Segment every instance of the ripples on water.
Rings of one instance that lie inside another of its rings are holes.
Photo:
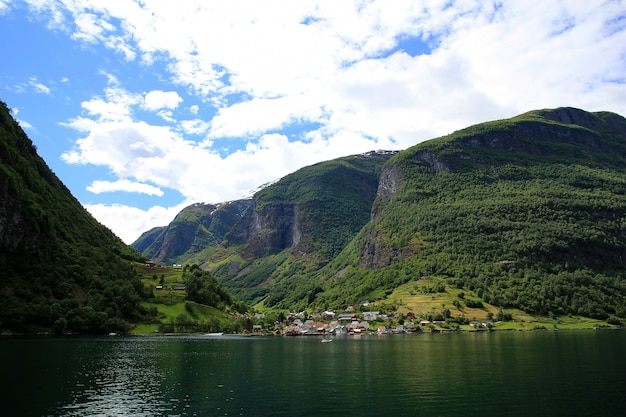
[[[163,372],[150,364],[156,346],[150,343],[121,343],[117,340],[100,340],[96,341],[84,339],[77,343],[85,342],[91,346],[80,359],[82,367],[74,372],[75,389],[71,392],[71,402],[58,408],[63,416],[150,416],[168,412],[173,410],[160,394],[160,382],[163,378]]]
[[[552,332],[519,334],[392,335],[383,337],[371,336],[337,338],[331,343],[320,343],[317,337],[283,338],[253,338],[153,337],[0,339],[0,354],[16,356],[7,371],[16,376],[12,381],[3,377],[0,388],[12,395],[16,402],[7,415],[94,416],[381,416],[525,416],[529,414],[559,416],[600,415],[604,417],[626,415],[626,383],[624,379],[626,338],[623,332]]]

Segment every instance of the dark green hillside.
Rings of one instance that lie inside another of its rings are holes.
[[[515,308],[539,315],[577,314],[597,318],[626,317],[626,119],[613,113],[588,113],[578,109],[564,108],[531,112],[511,119],[482,124],[414,146],[391,159],[384,168],[371,222],[341,256],[323,270],[324,290],[317,293],[313,304],[318,306],[350,303],[365,299],[381,299],[399,285],[425,277],[442,277],[449,286],[463,288],[474,293],[485,302],[503,308]]]
[[[0,107],[0,327],[1,331],[26,332],[42,331],[103,332],[123,330],[143,315],[139,303],[143,287],[132,266],[133,262],[143,259],[141,255],[127,246],[109,230],[97,222],[77,201],[37,154],[35,147],[11,116],[6,105],[2,103]]]

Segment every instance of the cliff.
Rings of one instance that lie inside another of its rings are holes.
[[[131,246],[153,261],[166,264],[174,263],[195,262],[197,255],[203,254],[207,257],[211,250],[222,242],[227,234],[240,219],[243,213],[251,204],[250,200],[245,199],[219,204],[209,204],[199,203],[191,205],[182,210],[168,226],[154,228],[143,234]]]

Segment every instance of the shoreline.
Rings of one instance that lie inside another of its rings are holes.
[[[610,325],[607,324],[603,325],[584,327],[558,327],[558,324],[535,322],[539,325],[527,328],[491,328],[469,329],[447,329],[443,328],[435,329],[428,329],[421,331],[390,332],[383,334],[378,334],[376,330],[352,334],[316,333],[290,334],[283,331],[278,333],[274,332],[252,333],[224,333],[218,334],[196,333],[183,332],[179,333],[174,332],[164,333],[155,332],[145,333],[137,333],[133,332],[108,334],[70,333],[57,334],[50,332],[23,333],[1,332],[0,337],[37,336],[90,336],[99,337],[106,336],[110,337],[127,336],[161,336],[165,337],[178,336],[203,336],[209,339],[216,339],[228,337],[286,337],[290,338],[295,337],[350,337],[354,336],[358,337],[362,335],[373,336],[415,335],[426,334],[478,333],[517,332],[558,331],[591,331],[614,330],[625,330],[626,326]]]
[[[513,333],[536,332],[564,332],[571,331],[575,332],[586,331],[618,331],[625,330],[626,326],[609,326],[611,327],[575,328],[513,329],[500,329],[468,330],[464,329],[456,330],[441,330],[417,332],[411,332],[379,334],[375,331],[371,332],[365,332],[354,334],[336,334],[328,333],[312,334],[290,335],[282,333],[278,334],[271,333],[255,334],[248,334],[240,333],[216,335],[208,335],[203,333],[128,333],[111,335],[103,334],[91,334],[69,333],[59,334],[43,332],[37,333],[0,333],[0,338],[25,337],[93,337],[97,338],[104,337],[174,337],[189,336],[202,337],[207,339],[236,338],[264,338],[273,337],[296,338],[332,337],[335,338],[359,338],[363,336],[391,337],[396,336],[413,336],[424,335],[474,333],[478,334],[501,333],[509,332]]]

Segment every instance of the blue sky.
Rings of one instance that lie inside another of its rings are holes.
[[[479,122],[508,117],[533,109],[572,106],[592,111],[609,110],[626,116],[626,3],[620,1],[532,0],[499,2],[471,1],[259,1],[0,0],[0,35],[3,61],[0,67],[0,99],[7,104],[50,167],[94,216],[129,244],[151,227],[167,225],[182,208],[196,202],[217,203],[234,199],[302,167],[324,160],[379,149],[404,149],[415,144]]]

